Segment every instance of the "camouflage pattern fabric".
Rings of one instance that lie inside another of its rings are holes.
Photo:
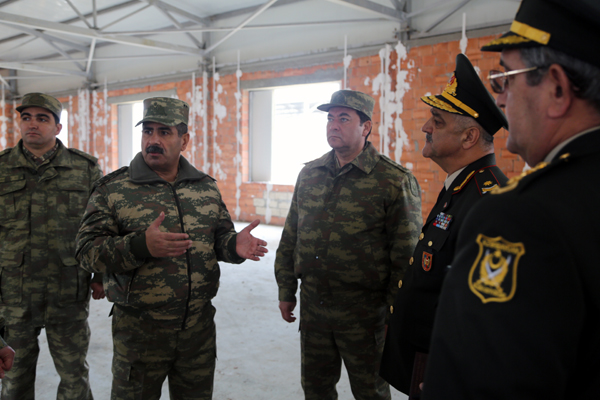
[[[108,175],[99,181],[90,198],[77,239],[77,252],[83,268],[89,271],[105,273],[104,284],[107,297],[110,301],[125,307],[145,320],[153,321],[165,328],[184,329],[196,324],[204,307],[217,293],[220,274],[218,260],[236,263],[245,261],[235,253],[236,233],[229,214],[214,180],[196,169],[182,156],[178,176],[174,185],[166,182],[147,166],[139,152],[130,165]],[[132,240],[143,235],[148,226],[157,218],[162,211],[166,217],[159,228],[164,231],[188,234],[194,245],[180,257],[137,257],[132,252]]]
[[[58,118],[60,118],[62,110],[62,104],[55,98],[49,95],[41,93],[29,93],[24,96],[22,100],[22,104],[15,109],[20,112],[29,107],[39,107],[44,108],[52,112]]]
[[[338,170],[334,150],[306,165],[299,175],[276,257],[275,269],[280,301],[294,302],[298,284],[297,280],[301,278],[301,329],[304,335],[313,331],[330,332],[348,370],[362,370],[376,385],[378,366],[384,339],[376,340],[389,317],[388,307],[393,303],[398,281],[402,278],[422,226],[420,188],[417,181],[409,171],[377,152],[368,142],[366,148],[355,160]],[[303,341],[303,372],[319,367],[320,350],[307,348]],[[350,338],[337,340],[339,333],[359,327],[374,332],[366,339],[367,345]],[[365,370],[364,355],[359,355],[361,346],[374,347],[373,340],[377,343],[377,352],[369,367]],[[351,383],[364,379],[350,375]],[[388,398],[371,392],[370,398]],[[307,377],[303,378],[305,385],[318,387],[318,382],[307,385]],[[335,385],[338,379],[332,379],[329,385]]]
[[[116,310],[129,314],[138,324],[124,323],[125,327],[118,327],[114,341],[115,355],[121,360],[113,366],[113,386],[123,374],[122,365],[136,357],[146,360],[160,359],[164,362],[169,344],[162,341],[166,336],[182,340],[197,329],[208,329],[207,321],[213,319],[210,301],[217,293],[220,274],[218,260],[236,263],[245,261],[235,251],[236,233],[229,214],[214,180],[206,174],[195,169],[184,157],[180,157],[179,171],[174,184],[166,182],[147,166],[140,152],[131,164],[101,179],[92,193],[78,236],[77,254],[86,270],[105,273],[104,282],[107,298],[116,304]],[[194,244],[182,256],[156,258],[133,251],[138,240],[145,242],[145,230],[163,211],[166,215],[159,229],[164,231],[188,234]],[[154,392],[161,375],[154,374],[144,381],[142,392]],[[205,366],[193,364],[189,374],[205,374]],[[174,369],[180,355],[176,352],[170,352],[170,368]],[[139,341],[153,342],[157,337],[162,338],[149,348],[139,348]],[[156,328],[156,334],[149,330],[147,338],[138,326],[151,326]],[[198,343],[196,337],[188,343],[178,343],[181,347]],[[175,370],[169,370],[169,374],[177,374]]]
[[[57,392],[57,400],[93,400],[89,382],[89,369],[86,359],[90,338],[90,331],[87,320],[61,324],[47,324],[45,327],[50,353],[54,361],[57,372],[61,379]],[[2,399],[11,399],[26,400],[35,398],[35,370],[39,349],[37,338],[41,331],[41,327],[35,327],[30,324],[19,324],[6,327],[7,338],[15,351],[15,356],[10,378],[2,380]]]
[[[156,122],[161,123],[167,126],[176,126],[181,123],[188,125],[189,109],[189,105],[184,101],[172,98],[162,97],[151,98],[145,99],[143,103],[144,111],[143,119],[136,124],[136,127],[144,122]]]
[[[163,382],[168,375],[170,400],[208,400],[212,398],[216,351],[216,334],[214,320],[215,308],[209,302],[201,312],[201,319],[193,327],[179,331],[162,328],[157,324],[141,320],[124,312],[116,305],[113,319],[113,339],[114,351],[112,371],[114,376],[111,393],[111,400],[142,400],[159,399]]]
[[[384,305],[375,306],[366,302],[349,305],[326,304],[310,305],[300,309],[302,329],[301,336],[302,362],[301,360],[302,384],[306,400],[337,400],[336,384],[339,380],[341,371],[341,361],[343,360],[349,375],[352,392],[356,400],[391,399],[389,385],[378,374],[378,367],[383,349],[385,337],[385,326],[383,322],[388,308]]]
[[[320,105],[316,109],[327,112],[330,108],[337,107],[347,107],[363,113],[371,120],[375,101],[371,96],[361,92],[350,90],[340,90],[332,94],[330,103]]]
[[[21,140],[16,147],[4,150],[0,155],[0,267],[1,271],[0,292],[0,313],[6,324],[7,332],[6,339],[15,350],[18,359],[20,351],[18,344],[12,342],[10,327],[18,325],[30,326],[29,332],[34,333],[35,329],[50,324],[69,324],[76,321],[85,322],[88,316],[91,274],[79,268],[75,255],[75,239],[81,217],[94,181],[101,177],[101,172],[94,157],[73,149],[66,149],[61,142],[55,154],[38,166],[25,157]],[[11,394],[8,388],[14,388],[26,380],[15,376],[22,376],[21,366],[29,362],[30,373],[34,374],[37,358],[27,360],[23,359],[5,375],[2,399],[23,398]],[[84,359],[87,352],[87,343],[78,350]],[[58,353],[53,357],[56,364],[67,362],[58,358],[62,356]],[[84,368],[79,368],[80,380],[88,374]],[[37,340],[37,335],[29,339]],[[72,383],[64,382],[67,387]]]

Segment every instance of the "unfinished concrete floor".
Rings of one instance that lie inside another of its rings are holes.
[[[260,225],[253,232],[255,236],[265,239],[268,243],[269,253],[259,262],[247,261],[240,265],[221,263],[221,284],[219,292],[213,303],[217,310],[215,318],[217,329],[217,356],[213,400],[302,400],[303,396],[300,380],[300,349],[298,323],[289,324],[282,319],[278,308],[277,289],[273,269],[275,254],[281,234],[281,227]],[[110,398],[112,348],[111,320],[108,316],[112,304],[105,300],[92,301],[90,305],[90,323],[92,334],[88,358],[92,391],[96,400],[106,400]],[[43,330],[39,340],[41,351],[37,371],[36,400],[54,400],[59,379],[49,354],[45,334]],[[353,399],[345,370],[338,386],[339,400]],[[393,400],[404,400],[408,397],[392,389]],[[168,388],[165,382],[161,399],[169,399]],[[244,227],[245,223],[235,223],[238,231]]]

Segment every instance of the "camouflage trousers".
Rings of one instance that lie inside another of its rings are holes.
[[[62,324],[49,324],[45,326],[49,350],[60,378],[57,394],[57,400],[93,400],[89,382],[89,370],[86,359],[90,338],[89,324],[85,320]],[[15,351],[14,363],[11,370],[7,372],[2,383],[2,400],[33,400],[35,396],[36,367],[39,353],[38,337],[42,327],[25,324],[7,325],[5,329],[5,339]]]
[[[113,378],[111,394],[111,400],[141,400],[160,399],[163,381],[168,377],[170,399],[184,400],[193,399],[208,400],[212,398],[216,353],[216,334],[214,320],[215,308],[209,303],[202,311],[202,316],[197,324],[185,330],[178,331],[159,327],[156,323],[144,321],[123,311],[116,305],[112,323],[114,353],[112,366]]]
[[[331,305],[302,301],[301,308],[301,359],[302,385],[306,400],[334,400],[338,398],[336,385],[340,379],[342,360],[348,372],[352,392],[356,400],[391,400],[389,385],[379,375],[379,367],[385,339],[385,306],[369,307],[363,304],[347,306]]]

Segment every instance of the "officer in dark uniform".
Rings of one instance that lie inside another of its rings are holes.
[[[532,168],[478,202],[468,215],[459,233],[457,252],[441,293],[424,383],[423,398],[427,400],[478,399],[561,399],[600,400],[600,269],[597,252],[600,247],[600,219],[596,210],[600,202],[600,190],[595,180],[600,174],[600,5],[597,0],[523,0],[509,33],[484,46],[483,51],[502,51],[501,64],[506,72],[491,72],[492,89],[499,93],[497,104],[505,109],[510,128],[507,146],[509,151],[521,155]]]
[[[426,143],[422,153],[425,157],[433,159],[448,175],[441,192],[423,227],[404,279],[400,281],[392,312],[387,334],[380,375],[398,390],[408,394],[416,353],[428,353],[435,312],[444,277],[454,255],[458,231],[466,214],[476,202],[494,188],[505,183],[508,179],[495,164],[493,136],[500,128],[508,126],[505,116],[483,84],[466,56],[459,54],[456,59],[456,69],[442,94],[435,96],[425,96],[421,99],[431,107],[432,116],[422,128],[426,135]],[[422,373],[416,376],[417,384],[422,381]],[[419,360],[425,357],[419,354]]]

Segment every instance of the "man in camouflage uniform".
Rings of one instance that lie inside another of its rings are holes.
[[[132,161],[129,167],[123,167],[98,181],[90,198],[77,239],[77,255],[86,270],[104,273],[107,298],[115,303],[113,319],[113,378],[111,398],[115,400],[134,399],[159,399],[163,381],[168,376],[171,399],[211,399],[216,355],[216,337],[211,300],[217,293],[220,274],[218,260],[240,264],[246,259],[258,260],[266,251],[265,242],[252,236],[249,232],[260,223],[255,221],[237,235],[217,186],[211,177],[193,167],[181,154],[189,142],[187,130],[189,108],[186,102],[170,98],[149,98],[144,101],[144,117],[138,124],[142,124],[142,151]]]
[[[42,328],[46,329],[49,348],[61,381],[58,388],[57,399],[92,399],[89,383],[86,359],[90,336],[87,320],[89,303],[91,274],[80,269],[75,258],[75,237],[93,184],[102,174],[96,158],[75,149],[68,149],[56,138],[62,127],[58,120],[63,107],[55,97],[39,93],[31,93],[23,96],[22,105],[16,108],[21,113],[20,128],[22,138],[16,146],[0,152],[0,239],[1,293],[0,314],[5,320],[5,338],[16,351],[14,367],[7,373],[2,386],[2,399],[34,399],[35,374],[39,350],[37,338]],[[92,285],[96,297],[103,296],[102,284],[98,282]]]
[[[284,321],[294,322],[293,312],[296,305],[297,280],[301,279],[300,307],[301,311],[300,321],[302,360],[302,384],[306,399],[337,400],[336,385],[340,377],[342,359],[348,371],[353,394],[357,400],[390,399],[389,386],[378,375],[389,309],[415,244],[422,221],[419,185],[411,172],[377,152],[367,139],[372,127],[373,97],[349,89],[333,93],[330,103],[319,106],[320,110],[328,112],[327,139],[332,151],[306,165],[299,175],[276,257],[275,272],[279,290],[279,305]]]

